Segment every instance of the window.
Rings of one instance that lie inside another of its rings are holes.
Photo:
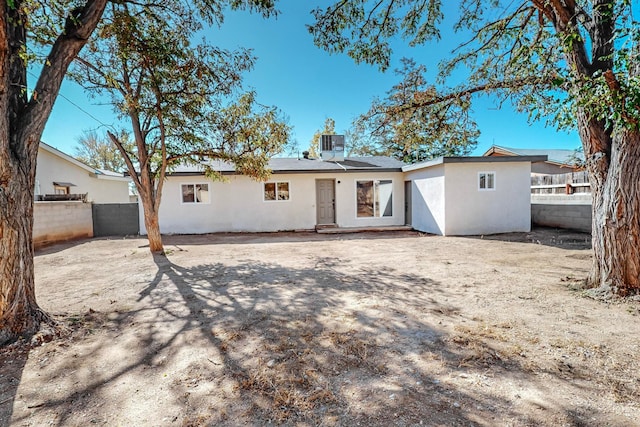
[[[182,190],[182,203],[209,203],[209,193],[208,184],[204,183],[205,184],[184,184],[181,186]]]
[[[285,201],[289,200],[290,196],[289,191],[289,182],[264,182],[264,201]]]
[[[478,182],[479,184],[479,190],[495,190],[495,172],[479,172],[478,176],[479,178]]]
[[[71,193],[70,188],[71,187],[75,187],[75,184],[68,182],[53,182],[54,194],[61,195],[67,195]]]
[[[392,210],[392,192],[393,186],[391,180],[370,180],[366,181],[356,181],[357,217],[390,217],[393,215]]]
[[[70,188],[67,186],[56,186],[58,185],[54,186],[54,194],[63,195],[71,194],[70,193]]]

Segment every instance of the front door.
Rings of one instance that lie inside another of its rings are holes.
[[[316,180],[316,190],[317,222],[318,225],[333,224],[335,223],[335,191],[334,180],[328,179],[324,179],[320,180]]]

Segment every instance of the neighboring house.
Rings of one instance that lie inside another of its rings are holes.
[[[259,182],[235,173],[233,165],[217,162],[210,165],[225,177],[225,181],[213,181],[205,177],[201,166],[182,166],[171,172],[164,185],[159,216],[161,232],[178,234],[222,232],[268,232],[284,230],[308,230],[325,227],[350,228],[370,228],[409,225],[418,230],[438,234],[483,234],[516,231],[528,231],[530,227],[530,202],[529,193],[531,162],[547,160],[544,156],[533,157],[471,158],[443,158],[411,166],[387,157],[361,157],[323,156],[326,160],[302,158],[273,158],[268,165],[273,173],[267,182]],[[140,209],[140,234],[145,234],[143,213]]]
[[[41,142],[39,146],[36,171],[34,214],[33,243],[35,248],[62,241],[94,236],[94,224],[93,203],[108,204],[112,207],[116,204],[129,203],[129,178],[117,173],[93,168],[50,146]]]
[[[532,164],[532,174],[564,174],[576,171],[580,169],[580,165],[584,160],[583,153],[576,150],[556,149],[526,149],[505,147],[494,145],[482,155],[491,157],[504,156],[547,156],[548,160],[538,163]]]
[[[81,200],[98,203],[129,203],[129,183],[131,179],[119,173],[93,168],[50,146],[41,142],[38,151],[36,174],[36,182],[34,192],[36,200]]]
[[[579,165],[584,162],[583,153],[575,150],[549,149],[526,149],[502,147],[494,145],[483,154],[495,159],[501,156],[520,156],[543,155],[548,156],[548,161],[532,163],[530,188],[522,191],[531,197],[531,222],[535,225],[579,230],[587,232],[591,232],[591,197],[587,173]]]

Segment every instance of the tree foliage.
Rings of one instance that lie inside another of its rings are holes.
[[[253,67],[255,59],[247,49],[231,51],[217,48],[203,41],[194,45],[193,40],[205,23],[214,23],[222,19],[217,10],[203,9],[194,10],[188,3],[173,2],[151,8],[132,3],[111,4],[98,30],[99,35],[78,58],[72,75],[74,79],[95,94],[110,96],[112,105],[121,118],[129,123],[134,142],[129,148],[115,133],[107,133],[122,155],[142,201],[151,250],[162,251],[158,222],[158,213],[164,181],[169,170],[181,163],[201,163],[203,158],[234,162],[238,171],[259,179],[265,177],[268,159],[280,151],[289,138],[289,128],[276,108],[257,105],[254,93],[240,94],[242,74]],[[271,2],[247,2],[267,16],[273,13]],[[213,177],[216,171],[208,170]]]
[[[471,117],[471,103],[468,96],[453,98],[450,102],[430,105],[424,108],[407,108],[412,102],[420,102],[420,98],[434,96],[436,89],[433,85],[428,85],[424,76],[427,68],[422,65],[418,66],[413,60],[402,58],[402,67],[394,72],[403,79],[391,88],[384,99],[374,99],[368,112],[355,119],[350,135],[350,153],[364,155],[379,155],[390,156],[408,163],[418,162],[441,156],[453,156],[468,155],[476,146],[479,133],[477,126]]]
[[[517,107],[530,113],[533,119],[549,119],[559,126],[575,126],[577,108],[587,108],[591,116],[624,126],[638,124],[639,87],[638,82],[638,42],[640,30],[632,14],[633,2],[626,0],[573,0],[565,2],[542,0],[508,2],[504,1],[459,0],[454,31],[472,35],[470,39],[454,50],[453,55],[440,64],[438,83],[445,83],[455,70],[468,69],[465,84],[451,88],[439,86],[439,91],[408,103],[408,107],[419,108],[436,103],[452,101],[462,96],[488,92],[513,101]],[[308,27],[316,44],[332,52],[345,52],[356,61],[378,65],[383,71],[389,67],[392,50],[390,40],[398,36],[413,46],[440,39],[444,12],[456,13],[454,4],[444,8],[441,1],[385,0],[379,1],[349,0],[338,2],[326,8],[316,8],[313,12],[316,22]]]
[[[308,151],[311,158],[319,158],[321,154],[321,135],[331,135],[335,134],[335,120],[331,118],[325,118],[324,128],[321,130],[317,130],[312,137],[309,147]]]

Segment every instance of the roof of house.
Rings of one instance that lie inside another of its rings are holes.
[[[63,159],[88,172],[98,179],[112,179],[130,181],[130,178],[121,173],[95,168],[85,164],[59,150],[43,142],[40,142],[39,147],[48,152]]]
[[[494,145],[486,151],[482,156],[491,156],[492,154],[518,156],[535,156],[544,155],[548,158],[547,162],[563,165],[572,165],[576,163],[576,160],[583,160],[583,153],[576,150],[560,149],[529,149],[505,147],[496,145]]]
[[[403,166],[402,169],[405,172],[431,167],[447,163],[495,163],[518,162],[527,162],[534,163],[547,161],[547,156],[543,155],[530,155],[512,156],[505,155],[496,157],[484,156],[476,156],[458,157],[454,156],[448,157],[441,157],[427,161]]]
[[[294,158],[272,158],[268,165],[273,174],[284,173],[290,174],[295,173],[331,173],[340,172],[344,173],[357,172],[405,172],[434,166],[446,163],[493,163],[516,162],[542,162],[547,160],[547,156],[542,155],[528,156],[510,156],[488,157],[483,156],[467,157],[441,157],[428,161],[412,164],[406,164],[393,158],[381,156],[363,157],[349,157],[342,161],[324,161],[316,159]],[[182,164],[171,170],[170,175],[184,176],[203,175],[204,167],[200,164]],[[225,175],[235,174],[235,167],[231,163],[219,161],[208,161],[212,169]]]
[[[401,172],[404,163],[393,158],[380,156],[370,157],[348,157],[343,161],[324,161],[317,159],[293,158],[281,158],[275,157],[270,160],[268,166],[274,174],[283,173],[307,173],[314,172],[319,173],[342,172],[365,172],[369,171],[386,172]],[[171,171],[171,175],[202,175],[204,171],[203,165],[189,164],[184,164],[178,166]],[[235,174],[235,168],[232,163],[217,161],[209,161],[208,164],[214,170],[224,174]]]

